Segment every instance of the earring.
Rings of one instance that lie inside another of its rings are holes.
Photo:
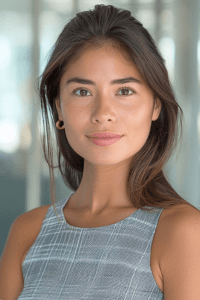
[[[59,129],[64,129],[64,123],[61,119],[61,122],[59,119],[56,123],[56,127]],[[62,127],[61,128],[61,126],[62,126]]]

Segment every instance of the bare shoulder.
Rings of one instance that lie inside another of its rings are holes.
[[[18,216],[16,220],[22,224],[24,223],[22,222],[32,222],[40,220],[44,215],[44,218],[48,210],[51,205],[52,204],[47,204],[49,205],[44,205],[33,209],[24,213],[19,216]]]
[[[178,228],[178,226],[184,226],[184,224],[188,226],[190,223],[192,226],[192,222],[199,219],[200,214],[200,210],[195,207],[189,203],[188,204],[186,203],[187,204],[182,204],[173,206],[167,209],[163,209],[162,227],[163,233],[174,231],[174,229]]]
[[[31,210],[21,215],[17,218],[20,225],[21,237],[23,245],[23,249],[21,257],[21,265],[28,251],[36,239],[40,231],[42,224],[43,221],[48,210],[51,205],[50,203],[49,205],[45,205]]]
[[[159,225],[158,236],[159,241],[159,245],[158,260],[160,269],[162,276],[162,280],[164,279],[163,276],[165,261],[167,254],[173,246],[173,244],[177,239],[180,234],[184,235],[183,234],[189,231],[193,232],[193,229],[199,227],[200,231],[200,210],[188,203],[184,204],[176,205],[166,209],[164,209],[161,215],[162,219]]]
[[[10,228],[6,243],[0,260],[0,294],[1,298],[6,299],[17,299],[23,289],[24,283],[23,275],[21,265],[21,259],[23,255],[27,248],[31,246],[34,241],[39,233],[43,220],[48,209],[52,205],[46,205],[27,212],[17,217],[13,222]]]
[[[164,209],[161,215],[162,219],[159,225],[159,237],[160,245],[166,248],[169,240],[168,239],[177,228],[177,231],[180,226],[183,230],[182,226],[187,227],[193,224],[195,220],[200,221],[200,210],[188,203],[185,204],[175,205],[169,208]]]
[[[159,251],[159,263],[162,277],[165,299],[189,299],[185,296],[188,295],[191,300],[198,299],[199,295],[200,259],[199,260],[200,246],[200,210],[189,204],[183,204],[168,210],[168,211],[163,219],[162,226],[162,235],[159,236],[161,249]]]

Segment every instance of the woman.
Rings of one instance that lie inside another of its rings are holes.
[[[163,168],[175,147],[178,113],[182,111],[175,98],[163,59],[150,35],[140,22],[135,19],[128,10],[121,10],[111,5],[96,5],[94,10],[79,13],[65,27],[58,38],[48,63],[42,75],[39,87],[43,119],[46,130],[44,134],[44,153],[52,175],[51,139],[49,134],[48,107],[52,112],[59,152],[59,168],[66,184],[74,192],[55,204],[53,190],[51,185],[52,205],[44,206],[23,214],[15,220],[1,262],[0,278],[4,284],[0,291],[0,296],[15,299],[91,299],[136,299],[195,300],[199,297],[200,259],[200,211],[180,197],[171,186],[164,175]],[[16,236],[21,236],[18,253],[12,257],[12,247],[17,240]],[[12,259],[15,273],[10,280],[8,270]],[[3,272],[7,273],[7,279],[3,279]],[[7,292],[12,286],[12,292]],[[45,145],[47,141],[48,153]]]

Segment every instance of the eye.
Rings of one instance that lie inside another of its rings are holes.
[[[80,97],[84,97],[85,95],[84,96],[80,95],[77,95],[76,92],[79,91],[90,92],[88,90],[80,88],[75,89],[72,93],[73,94],[74,94]]]
[[[124,87],[119,90],[121,91],[125,91],[123,90],[128,91],[132,91],[132,94],[127,94],[129,95],[126,94],[121,96],[129,96],[135,93],[136,92],[128,87]]]
[[[89,93],[89,91],[83,88],[80,88],[80,87],[76,89],[71,93],[76,95],[79,97],[84,97],[87,95],[78,95],[75,93],[78,91],[83,91],[87,93],[88,91]],[[118,91],[125,91],[123,90],[128,91],[132,91],[132,93],[127,95],[127,94],[121,96],[130,96],[136,92],[128,87],[123,87]]]

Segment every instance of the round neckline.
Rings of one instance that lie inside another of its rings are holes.
[[[135,211],[130,215],[124,219],[113,224],[101,226],[95,227],[80,227],[74,226],[69,224],[65,218],[64,213],[63,211],[64,207],[69,199],[73,193],[71,193],[67,198],[67,199],[61,207],[61,214],[63,219],[65,223],[66,224],[72,228],[75,229],[87,230],[91,230],[103,228],[108,227],[115,226],[119,224],[124,222],[126,220],[130,218],[134,215],[134,217],[136,213],[139,212],[140,209],[138,209]]]

